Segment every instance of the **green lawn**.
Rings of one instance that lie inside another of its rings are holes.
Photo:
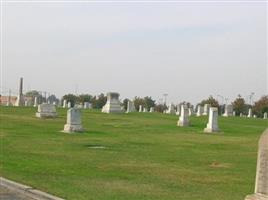
[[[253,193],[254,188],[258,138],[268,125],[268,120],[233,117],[219,119],[219,126],[223,133],[218,135],[204,134],[203,130],[207,122],[207,117],[191,117],[191,127],[186,128],[176,127],[178,116],[167,115],[155,113],[104,114],[99,111],[82,110],[83,127],[87,130],[82,134],[68,134],[60,132],[63,128],[66,120],[66,109],[58,109],[59,118],[53,119],[39,119],[35,117],[36,108],[1,107],[0,112],[1,162],[0,175],[7,178],[32,186],[63,198],[74,200],[149,200],[243,200],[247,194]],[[91,148],[97,146],[103,146],[106,148]]]

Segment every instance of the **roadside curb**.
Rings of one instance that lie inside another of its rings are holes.
[[[37,200],[65,200],[63,199],[52,195],[35,189],[29,186],[24,185],[4,178],[2,177],[0,177],[0,185],[7,188],[8,189],[13,191],[31,198]]]

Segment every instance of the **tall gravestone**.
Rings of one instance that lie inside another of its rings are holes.
[[[65,125],[64,124],[64,128],[63,132],[71,133],[76,132],[82,132],[83,130],[82,124],[81,121],[81,110],[78,108],[69,108],[67,112],[67,121]]]
[[[233,106],[231,105],[225,105],[225,111],[223,115],[224,117],[228,117],[233,115]]]
[[[107,94],[107,101],[105,105],[103,106],[102,111],[104,113],[120,113],[122,112],[120,100],[119,102],[119,93],[110,92],[108,93]]]
[[[267,112],[265,112],[263,118],[263,119],[267,119]]]
[[[71,102],[68,102],[67,104],[67,108],[71,108],[72,107]]]
[[[127,109],[126,113],[133,112],[135,112],[136,111],[135,107],[134,102],[130,101],[128,101],[127,105]]]
[[[257,164],[257,168],[255,184],[255,193],[246,197],[245,200],[268,200],[268,129],[266,129],[260,138],[259,142],[258,153]]]
[[[154,112],[154,107],[151,107],[150,109],[150,113]]]
[[[211,107],[209,113],[209,121],[206,128],[205,127],[204,132],[211,133],[215,132],[219,132],[218,123],[218,108],[216,107]]]
[[[38,97],[34,97],[34,107],[37,107],[38,105]]]
[[[209,114],[210,106],[211,108],[210,104],[205,104],[204,107],[203,115],[205,115],[205,116]]]
[[[143,111],[142,106],[143,105],[139,105],[139,112],[142,112]]]
[[[23,90],[23,78],[20,78],[19,89],[19,91],[16,102],[15,101],[15,106],[24,106]]]
[[[147,112],[147,108],[145,106],[143,109],[143,112]]]
[[[251,118],[252,116],[252,109],[250,108],[249,107],[248,116],[246,117]]]
[[[63,100],[63,108],[67,108],[67,100]]]
[[[189,110],[186,105],[181,105],[181,114],[178,121],[177,125],[180,126],[184,127],[189,126]]]
[[[202,116],[203,114],[203,110],[204,110],[203,106],[199,105],[198,106],[196,115],[198,116]]]
[[[53,118],[57,117],[56,107],[54,105],[50,104],[49,104],[43,103],[45,104],[38,105],[38,112],[36,113],[36,117],[43,118]]]

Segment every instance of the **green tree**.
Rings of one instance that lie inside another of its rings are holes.
[[[80,103],[84,104],[86,102],[91,102],[93,97],[91,96],[93,95],[87,94],[81,94],[81,96],[80,94],[78,98]]]
[[[232,101],[233,109],[236,113],[238,115],[240,115],[240,113],[245,114],[247,114],[248,106],[245,102],[245,99],[241,97],[243,96],[239,95],[238,96],[234,101],[233,103]]]
[[[134,101],[134,105],[137,111],[138,109],[139,111],[139,107],[141,104],[144,108],[145,105],[145,103],[144,99],[136,96],[136,98],[135,96],[133,103]]]
[[[129,99],[125,98],[127,99],[124,99],[122,104],[123,104],[124,109],[127,110],[127,107]]]
[[[106,104],[107,98],[102,92],[100,95],[96,96],[93,97],[91,101],[92,105],[92,107],[96,109],[100,109]]]
[[[71,102],[71,104],[72,108],[75,104],[79,102],[79,98],[75,95],[73,94],[67,94],[62,97],[63,100],[67,100],[67,102]]]
[[[144,104],[145,108],[150,109],[151,107],[155,107],[155,100],[152,99],[152,97],[147,96],[145,97],[144,97],[143,101],[144,99]]]
[[[158,112],[163,113],[163,111],[167,109],[167,106],[164,104],[156,104],[155,107],[155,111]]]
[[[206,104],[210,104],[212,108],[213,107],[218,107],[219,109],[219,102],[214,98],[212,97],[214,96],[209,96],[209,98],[201,101],[200,105],[204,106]]]
[[[252,108],[253,114],[257,115],[258,117],[262,117],[265,112],[268,112],[268,95],[264,96],[262,96],[259,100],[255,102]]]

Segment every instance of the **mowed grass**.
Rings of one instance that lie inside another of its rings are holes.
[[[83,125],[86,130],[83,134],[68,134],[60,132],[63,128],[66,120],[66,109],[57,109],[59,116],[55,119],[39,119],[35,117],[36,108],[0,107],[1,166],[0,175],[5,177],[67,199],[76,200],[172,200],[243,200],[246,195],[254,192],[258,138],[268,125],[268,120],[243,118],[237,117],[219,118],[219,126],[223,133],[218,135],[204,134],[203,130],[207,122],[207,117],[191,117],[191,126],[187,128],[176,127],[178,116],[153,113],[104,114],[97,110],[82,110],[82,117]],[[101,146],[106,148],[93,148]]]

